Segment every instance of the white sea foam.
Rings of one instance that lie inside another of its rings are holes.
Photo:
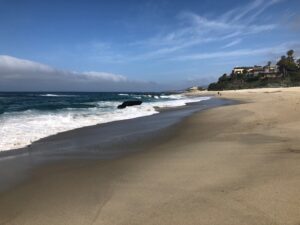
[[[71,95],[57,94],[42,94],[39,96],[46,97],[72,97],[76,95]]]
[[[208,97],[188,98],[181,96],[180,99],[178,95],[176,100],[166,100],[154,102],[146,102],[141,105],[137,106],[128,107],[122,110],[116,110],[116,106],[122,102],[110,102],[104,101],[92,103],[98,107],[81,109],[66,109],[54,112],[45,112],[33,110],[29,110],[22,112],[5,113],[0,116],[0,151],[15,149],[27,146],[33,142],[45,137],[66,131],[82,127],[115,121],[135,118],[139,117],[152,115],[158,113],[155,109],[155,107],[174,107],[183,106],[188,103],[201,101],[210,99]]]
[[[180,94],[174,94],[170,95],[161,95],[160,98],[165,99],[180,99],[184,98],[184,96]]]
[[[129,97],[141,99],[141,98],[162,99],[174,99],[172,100],[180,99],[184,98],[184,96],[180,94],[163,95],[159,95],[153,94],[154,95],[148,94],[133,94],[121,93],[117,95],[122,96],[129,96]]]
[[[173,100],[162,101],[156,102],[152,102],[148,104],[150,104],[154,107],[163,108],[180,107],[181,106],[187,105],[185,104],[190,103],[197,102],[210,99],[210,97],[206,97],[190,98],[186,98],[182,96],[181,99]]]

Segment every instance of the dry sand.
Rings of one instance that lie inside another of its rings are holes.
[[[21,225],[80,225],[98,224],[109,225],[113,224],[128,225],[176,225],[199,225],[244,224],[255,225],[274,224],[283,225],[300,225],[300,88],[291,88],[287,89],[268,89],[221,92],[221,97],[242,100],[243,104],[214,108],[191,116],[172,128],[166,138],[154,140],[151,146],[147,145],[143,146],[144,152],[132,154],[119,159],[107,161],[83,161],[64,163],[43,167],[36,171],[30,180],[0,195],[0,224]]]

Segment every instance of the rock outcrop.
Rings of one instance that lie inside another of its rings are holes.
[[[129,106],[141,105],[142,103],[142,101],[138,100],[133,100],[129,101],[124,101],[120,106],[119,104],[117,108],[119,109],[123,109]]]

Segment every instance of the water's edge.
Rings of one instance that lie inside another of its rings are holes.
[[[175,95],[167,95],[161,94],[157,95],[104,93],[93,93],[89,95],[83,93],[76,95],[60,95],[34,93],[34,94],[0,94],[0,138],[0,151],[8,151],[26,147],[39,140],[59,133],[93,125],[147,116],[159,113],[157,108],[163,108],[183,106],[187,103],[196,102],[206,100],[210,97],[187,97],[181,94]],[[121,110],[117,109],[118,105],[127,100],[136,100],[138,99],[142,100],[143,104],[125,108]]]
[[[187,117],[197,112],[211,108],[227,105],[235,104],[236,101],[213,98],[212,99],[200,102],[189,104],[183,107],[166,110],[154,115],[127,120],[118,121],[86,127],[80,128],[44,138],[27,147],[20,149],[0,152],[0,191],[8,188],[21,182],[29,175],[31,170],[36,167],[41,165],[64,160],[80,159],[99,159],[103,160],[116,158],[134,152],[144,150],[137,147],[139,143],[148,141],[155,137],[161,137],[169,127],[178,123]]]

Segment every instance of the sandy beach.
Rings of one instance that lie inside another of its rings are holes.
[[[220,96],[213,92],[198,92],[192,94],[201,95],[213,94],[220,98],[239,100],[241,104],[218,107],[196,113],[164,131],[163,137],[159,136],[138,144],[141,151],[111,160],[75,160],[53,163],[34,170],[30,177],[20,184],[0,194],[0,225],[90,225],[94,224],[113,225],[198,225],[219,225],[223,224],[234,225],[252,224],[267,225],[300,225],[300,88],[280,88],[233,91],[223,91]]]

